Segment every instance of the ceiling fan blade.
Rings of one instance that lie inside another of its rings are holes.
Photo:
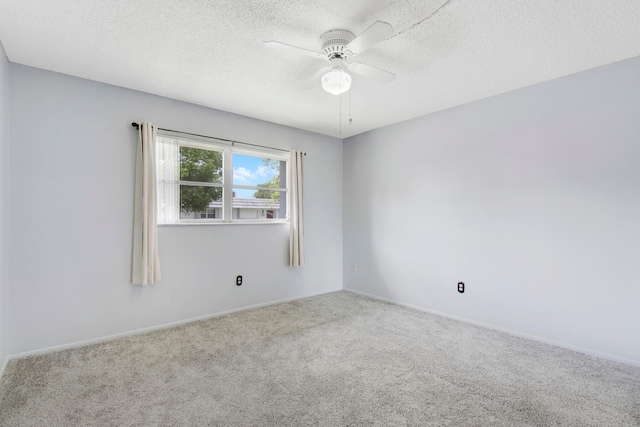
[[[323,58],[322,53],[303,48],[275,41],[268,41],[263,44],[270,48],[288,51],[300,54],[317,58]]]
[[[356,62],[354,63],[344,63],[348,65],[348,70],[367,78],[373,79],[383,83],[388,83],[394,80],[396,76],[395,74],[366,64]]]
[[[326,73],[331,70],[331,67],[327,66],[322,68],[306,81],[303,83],[301,87],[305,90],[313,89],[320,81],[322,76]]]
[[[362,52],[379,42],[384,40],[393,34],[393,27],[388,23],[380,21],[377,21],[369,27],[348,44],[347,43],[346,49],[352,52],[354,55]]]

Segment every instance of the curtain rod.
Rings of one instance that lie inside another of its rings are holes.
[[[159,130],[177,133],[205,138],[218,140],[232,143],[233,144],[237,143],[252,146],[264,148],[274,150],[288,152],[291,150],[282,149],[266,146],[238,141],[215,137],[180,131],[163,128],[156,128]],[[139,129],[139,123],[133,122],[131,124],[133,128]],[[303,155],[306,156],[306,152],[304,152]]]

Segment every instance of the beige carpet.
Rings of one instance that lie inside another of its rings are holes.
[[[249,311],[95,345],[10,362],[0,384],[0,426],[386,426],[640,426],[640,368],[604,360],[347,293],[339,292]]]

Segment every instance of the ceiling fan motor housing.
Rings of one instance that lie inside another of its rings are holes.
[[[346,59],[351,54],[346,47],[355,37],[352,33],[346,30],[335,29],[329,31],[322,35],[321,39],[322,41],[321,51],[327,58],[330,61],[334,59]]]

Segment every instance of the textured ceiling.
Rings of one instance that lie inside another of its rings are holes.
[[[335,0],[296,1],[292,0],[0,0],[0,37],[9,61],[165,96],[341,138],[547,80],[640,55],[640,0],[370,0],[353,1]],[[303,87],[328,61],[265,47],[264,41],[274,40],[313,50],[320,50],[320,35],[331,29],[346,29],[357,35],[377,20],[391,23],[395,34],[356,57],[358,61],[396,73],[396,79],[386,85],[354,75],[351,91],[341,97],[324,93],[318,80],[310,90]],[[349,109],[353,122],[348,125]]]

